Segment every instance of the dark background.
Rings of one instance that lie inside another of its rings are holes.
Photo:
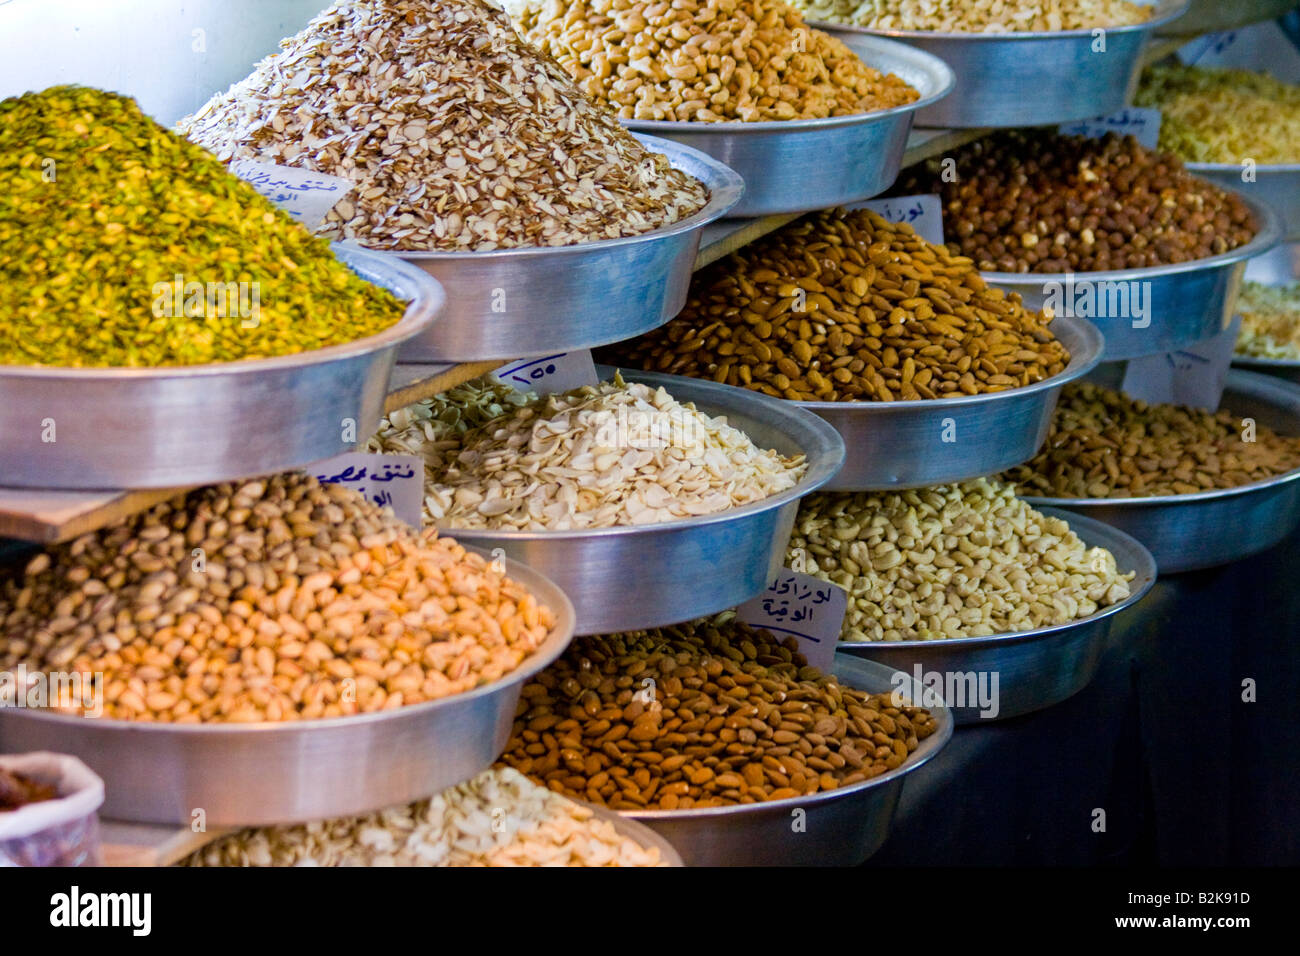
[[[868,865],[1144,864],[1207,866],[1300,864],[1300,571],[1300,532],[1266,553],[1222,568],[1162,577],[1144,600],[1116,620],[1108,651],[1093,682],[1075,697],[1046,710],[1005,721],[958,728],[951,743],[931,762],[907,777],[891,838]],[[1106,810],[1106,833],[1092,831],[1094,807]],[[1256,681],[1256,703],[1242,702],[1244,678]]]

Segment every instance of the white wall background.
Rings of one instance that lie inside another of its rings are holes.
[[[329,5],[329,0],[0,0],[0,98],[63,83],[95,86],[135,96],[144,110],[167,126],[198,107],[214,93],[245,77],[259,59],[277,50],[279,40],[300,30],[312,17]]]

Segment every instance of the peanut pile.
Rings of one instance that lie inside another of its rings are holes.
[[[561,245],[640,234],[690,217],[708,202],[707,188],[635,140],[608,111],[589,101],[555,62],[523,43],[501,11],[484,0],[339,0],[281,45],[281,51],[259,63],[253,73],[179,123],[180,130],[224,160],[250,159],[317,171],[352,181],[356,189],[329,212],[318,232],[332,239],[352,239],[376,249],[461,251]]]
[[[882,110],[915,101],[920,93],[893,74],[883,75],[863,62],[839,40],[805,25],[798,11],[780,0],[593,0],[505,0],[514,23],[525,38],[554,57],[573,76],[584,93],[628,119],[708,122],[812,119]]]
[[[556,620],[550,609],[476,555],[430,529],[420,535],[351,489],[294,473],[200,489],[33,557],[21,576],[0,584],[0,669],[56,670],[103,676],[106,717],[176,723],[277,721],[339,716],[390,709],[466,692],[508,674],[546,640]],[[54,700],[50,707],[79,712],[72,702]]]
[[[754,629],[727,614],[650,631],[578,638],[558,661],[525,686],[510,743],[501,760],[557,792],[619,810],[704,808],[786,799],[852,785],[901,766],[918,745],[938,728],[929,710],[893,704],[890,693],[870,694],[846,686],[806,664],[791,637],[782,644],[768,632]]]
[[[368,447],[375,451],[419,455],[425,459],[426,481],[424,511],[429,521],[446,527],[520,530],[592,528],[659,523],[715,513],[761,500],[794,487],[808,467],[802,455],[788,457],[756,446],[742,431],[673,398],[664,390],[616,378],[611,381],[549,396],[509,394],[503,387],[478,384],[449,396],[440,396],[387,418]],[[484,410],[501,410],[491,418]]]
[[[889,223],[872,211],[835,209],[811,214],[705,269],[695,277],[684,312],[658,330],[600,351],[603,361],[740,385],[785,399],[828,401],[932,399],[1001,391],[1038,382],[1063,371],[1070,357],[1050,330],[1048,317],[1023,309],[1018,296],[987,286],[969,260],[922,240],[909,225]]]
[[[291,826],[246,829],[221,838],[182,861],[181,866],[245,866],[262,867],[307,866],[341,867],[354,866],[665,866],[657,847],[645,848],[619,833],[610,822],[597,818],[591,809],[534,784],[513,769],[494,767],[467,782],[425,800],[356,817],[317,821]]]
[[[1226,409],[1213,414],[1200,409],[1168,404],[1152,405],[1117,392],[1087,383],[1066,385],[1060,397],[1045,447],[1032,461],[1005,471],[1003,478],[1016,484],[1022,494],[1050,497],[1089,498],[1122,498],[1176,495],[1243,486],[1268,479],[1300,467],[1300,437],[1283,436],[1260,424],[1248,430],[1246,423]]]
[[[1253,215],[1240,198],[1190,174],[1174,155],[1145,149],[1135,138],[1108,134],[1100,139],[1062,135],[1044,130],[1000,132],[904,171],[893,190],[896,194],[939,193],[943,202],[944,234],[953,253],[970,257],[981,271],[1052,273],[1118,270],[1186,262],[1226,252],[1250,241],[1257,230]]]
[[[1088,548],[1061,519],[1042,515],[1014,495],[1012,486],[978,478],[966,483],[890,493],[814,494],[803,500],[790,543],[789,562],[793,568],[842,586],[850,594],[841,639],[845,641],[904,641],[986,636],[1066,623],[1083,618],[1128,597],[1134,572],[1120,573],[1112,554],[1103,548]]]

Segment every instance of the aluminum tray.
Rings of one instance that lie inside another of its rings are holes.
[[[1159,0],[1155,18],[1143,24],[1105,29],[1105,50],[1094,52],[1094,30],[989,34],[951,33],[871,29],[826,21],[809,21],[809,25],[831,34],[853,47],[853,38],[878,37],[900,41],[940,58],[952,68],[958,79],[955,92],[936,105],[929,105],[916,115],[916,125],[951,128],[1014,127],[1062,123],[1112,113],[1130,102],[1140,73],[1142,51],[1155,30],[1182,14],[1189,0]]]
[[[671,165],[705,184],[711,193],[706,207],[684,220],[640,235],[557,247],[531,247],[482,252],[417,252],[381,253],[412,263],[437,278],[447,290],[451,302],[441,322],[405,345],[398,358],[406,362],[463,362],[510,359],[592,347],[632,337],[654,329],[676,315],[684,306],[703,227],[731,212],[745,189],[740,175],[708,156],[664,139],[637,136],[647,147],[668,157]]]
[[[1143,543],[1155,557],[1161,573],[1167,574],[1216,566],[1243,559],[1274,546],[1300,526],[1300,467],[1277,477],[1239,488],[1159,497],[1119,499],[1087,499],[1024,497],[1035,506],[1061,507],[1108,523]],[[1234,369],[1229,371],[1221,405],[1242,418],[1248,417],[1285,435],[1300,436],[1300,387],[1266,376]]]
[[[1162,35],[1186,36],[1223,31],[1279,17],[1297,6],[1297,0],[1191,0],[1190,7],[1184,15],[1156,31]]]
[[[1247,263],[1244,279],[1269,285],[1283,285],[1300,281],[1300,242],[1288,242],[1275,247],[1269,252],[1252,259]],[[1248,371],[1262,373],[1300,384],[1300,360],[1265,358],[1235,355],[1232,362],[1233,366]]]
[[[1255,181],[1249,182],[1242,181],[1242,167],[1237,164],[1188,163],[1184,165],[1189,171],[1226,189],[1235,191],[1259,205],[1273,210],[1281,220],[1283,239],[1300,239],[1300,163],[1258,165],[1255,170]]]
[[[727,164],[745,179],[745,194],[729,215],[739,218],[814,210],[875,196],[889,187],[898,175],[911,126],[917,111],[944,98],[956,83],[952,71],[941,59],[892,41],[861,35],[848,44],[863,61],[884,73],[894,73],[921,92],[920,100],[900,107],[849,116],[783,121],[708,123],[704,122],[621,120],[631,130],[660,136],[697,149]]]
[[[1113,311],[1131,314],[1087,317],[1100,329],[1105,340],[1104,361],[1116,361],[1173,350],[1213,336],[1228,327],[1247,260],[1272,248],[1281,240],[1281,219],[1267,206],[1245,199],[1261,226],[1253,239],[1245,245],[1221,254],[1188,262],[1148,268],[1059,274],[980,272],[988,283],[1020,294],[1026,307],[1041,310],[1053,293],[1073,302],[1080,291],[1090,291],[1115,306]],[[1149,312],[1139,327],[1134,324],[1139,320],[1116,293],[1121,290],[1126,295],[1139,293]]]
[[[54,751],[78,756],[105,780],[107,797],[101,814],[119,821],[191,825],[193,811],[203,809],[208,826],[260,826],[358,814],[426,797],[470,778],[491,765],[506,748],[522,685],[561,654],[573,636],[574,614],[569,601],[555,585],[534,570],[509,561],[506,571],[556,612],[557,625],[545,642],[513,672],[493,684],[447,698],[371,714],[286,723],[174,725],[66,715],[30,709],[0,708],[0,752]]]
[[[945,399],[886,402],[793,402],[823,418],[840,433],[848,450],[844,466],[826,486],[827,490],[866,491],[918,487],[968,479],[996,472],[1031,459],[1045,440],[1062,385],[1085,375],[1100,362],[1103,338],[1094,326],[1081,319],[1057,318],[1050,325],[1072,356],[1065,370],[1041,383],[1001,392]]]
[[[1137,604],[1156,582],[1157,563],[1140,542],[1109,525],[1074,512],[1042,507],[1040,501],[1026,498],[1042,513],[1067,520],[1071,527],[1089,547],[1103,546],[1115,556],[1120,571],[1136,570],[1129,597],[1085,619],[1061,625],[998,635],[923,641],[840,643],[837,651],[875,661],[914,676],[918,668],[926,675],[936,674],[943,678],[945,688],[958,688],[963,700],[948,700],[958,726],[1012,718],[1057,704],[1083,689],[1094,677],[1116,616]],[[996,712],[984,717],[978,702],[968,704],[972,680],[990,682],[983,686],[991,689],[996,676]]]
[[[785,455],[804,454],[810,467],[796,487],[763,500],[715,514],[658,524],[561,531],[510,531],[444,527],[447,533],[485,550],[502,548],[506,555],[542,571],[558,584],[575,604],[578,634],[608,633],[661,626],[711,614],[744,602],[762,591],[781,569],[800,498],[824,485],[842,467],[845,451],[838,433],[818,417],[789,403],[750,390],[678,376],[629,370],[622,373],[627,381],[665,387],[679,402],[692,402],[707,414],[724,416],[762,448],[773,448]],[[612,367],[596,367],[603,380],[614,373]]]
[[[0,366],[0,485],[44,489],[141,489],[205,484],[292,469],[350,450],[342,424],[351,419],[358,435],[370,434],[379,423],[398,346],[430,325],[443,308],[444,296],[438,284],[421,271],[378,255],[335,245],[335,254],[359,275],[411,301],[402,320],[379,334],[345,344],[284,357],[158,369]],[[44,421],[54,422],[56,441],[43,441]]]
[[[794,865],[851,866],[860,864],[878,850],[887,837],[902,789],[904,777],[934,757],[953,736],[953,714],[942,705],[929,707],[940,725],[934,734],[924,740],[902,766],[870,780],[835,790],[765,803],[712,808],[626,812],[626,816],[645,824],[672,842],[688,866],[789,866]],[[920,690],[910,678],[896,685],[893,668],[838,654],[832,672],[847,686],[875,693],[892,691],[900,685],[912,700],[920,699]],[[803,811],[803,829],[797,832],[793,826],[796,811]]]
[[[631,818],[609,809],[582,801],[574,801],[581,803],[593,811],[596,817],[610,823],[622,836],[632,840],[647,849],[654,848],[658,849],[661,859],[671,867],[681,867],[685,865],[679,853],[669,840],[651,828]]]

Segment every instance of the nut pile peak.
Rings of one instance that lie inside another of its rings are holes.
[[[0,301],[6,318],[0,329],[0,364],[72,367],[151,367],[201,364],[288,355],[349,342],[378,333],[400,321],[405,307],[385,290],[365,282],[335,258],[329,247],[231,173],[213,156],[146,117],[132,99],[90,88],[61,86],[0,101]]]
[[[241,484],[210,486],[35,556],[21,575],[0,585],[0,668],[102,675],[105,717],[173,723],[279,721],[342,716],[395,708],[465,692],[508,674],[545,641],[556,622],[552,611],[482,558],[430,529],[420,535],[354,491],[296,473]],[[47,702],[55,710],[84,714],[87,702],[75,695]]]
[[[893,74],[883,75],[863,62],[840,40],[805,25],[798,11],[781,0],[675,0],[671,3],[646,0],[505,0],[518,30],[532,43],[554,56],[575,78],[586,94],[610,106],[624,119],[707,122],[814,119],[863,113],[903,105],[919,99],[919,92]]]
[[[483,0],[339,0],[282,44],[280,52],[262,61],[251,75],[180,122],[183,132],[225,160],[247,159],[305,168],[350,180],[357,188],[328,213],[319,231],[332,239],[354,239],[366,247],[397,250],[478,251],[524,246],[556,246],[640,234],[690,217],[708,202],[707,189],[624,131],[612,114],[586,99],[559,65],[521,41],[502,11]]]
[[[887,401],[943,398],[1002,391],[1039,382],[1066,369],[1070,356],[1051,331],[1048,318],[1023,308],[1018,297],[987,286],[970,260],[922,240],[908,224],[891,224],[872,211],[836,209],[810,214],[698,273],[682,314],[659,329],[602,351],[604,361],[749,387],[772,396],[802,401]]]

